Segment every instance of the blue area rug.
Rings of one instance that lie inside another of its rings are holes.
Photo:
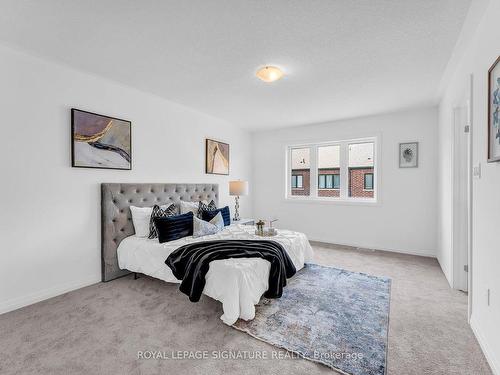
[[[239,319],[233,327],[261,340],[287,350],[307,359],[321,363],[343,373],[351,375],[384,375],[386,371],[386,355],[387,349],[391,283],[390,279],[312,264],[308,264],[289,281],[281,299],[262,299],[256,307],[256,318],[248,322]]]

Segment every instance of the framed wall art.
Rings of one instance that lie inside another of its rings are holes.
[[[407,143],[399,143],[399,168],[414,168],[418,167],[418,142],[411,142]]]
[[[72,167],[92,168],[115,169],[130,170],[132,165],[131,146],[131,122],[129,121],[71,108],[71,133]]]
[[[491,67],[488,72],[488,147],[488,162],[500,162],[500,63],[500,57],[498,57],[494,64]]]
[[[209,139],[206,139],[206,173],[210,174],[229,175],[229,144]]]

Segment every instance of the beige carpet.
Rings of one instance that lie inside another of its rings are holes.
[[[302,359],[272,359],[274,347],[224,325],[220,320],[221,304],[206,297],[194,305],[172,285],[148,278],[133,280],[132,276],[104,284],[97,284],[0,316],[0,374],[268,374],[333,374],[333,370]],[[432,374],[492,374],[466,320],[467,299],[465,294],[450,289],[435,259],[387,253],[326,248],[315,245],[317,263],[393,278],[389,337],[388,370],[389,375]],[[169,355],[174,351],[204,350],[213,351],[235,350],[246,351],[266,351],[268,359],[262,360],[137,359],[138,351],[159,350]]]

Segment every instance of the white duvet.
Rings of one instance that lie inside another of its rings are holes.
[[[222,302],[223,310],[222,321],[230,326],[239,319],[250,320],[255,317],[255,306],[268,288],[268,282],[270,265],[268,261],[258,258],[240,258],[212,261],[206,277],[206,284],[203,291],[205,295]],[[120,268],[148,275],[167,282],[180,283],[181,281],[175,278],[165,261],[171,252],[185,244],[202,241],[225,239],[237,239],[260,240],[264,238],[254,235],[255,227],[246,225],[230,225],[217,234],[197,238],[187,237],[178,240],[160,244],[157,239],[150,239],[134,236],[128,237],[121,241],[117,251]],[[278,230],[278,235],[270,238],[282,245],[290,257],[298,271],[303,268],[305,262],[312,260],[313,251],[306,236],[302,233],[285,230]]]

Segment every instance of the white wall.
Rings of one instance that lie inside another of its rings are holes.
[[[471,324],[495,373],[500,374],[500,248],[498,237],[500,218],[500,163],[487,163],[487,110],[488,90],[487,71],[500,53],[500,39],[498,35],[498,19],[500,15],[500,0],[491,0],[488,5],[483,17],[474,34],[469,37],[469,42],[460,53],[461,58],[456,65],[456,70],[448,84],[440,105],[439,128],[440,137],[439,142],[441,164],[440,171],[452,171],[452,114],[453,106],[463,93],[468,76],[473,73],[473,126],[472,130],[473,144],[473,165],[481,165],[482,178],[473,180],[473,223],[472,296],[473,300]],[[451,206],[447,199],[451,194],[452,186],[450,175],[443,175],[440,185],[440,195],[442,202],[440,228],[444,236],[440,242],[438,255],[444,271],[450,279],[452,252],[451,245],[448,239],[452,217]],[[491,304],[487,305],[487,288],[491,289]]]
[[[332,243],[434,256],[436,247],[437,183],[437,107],[421,109],[322,124],[255,133],[253,141],[253,193],[254,212],[257,218],[279,217],[279,226],[305,232],[310,239]],[[285,200],[285,145],[310,142],[350,139],[378,135],[381,152],[379,159],[379,202],[376,206],[309,202],[291,202]],[[398,143],[409,141],[420,141],[419,168],[398,169]]]
[[[104,182],[202,182],[219,183],[221,203],[234,205],[228,194],[228,180],[238,178],[249,179],[251,172],[249,134],[227,123],[146,93],[117,84],[97,76],[86,74],[0,46],[0,102],[2,118],[1,124],[0,171],[2,206],[0,210],[0,312],[5,311],[100,280],[100,196],[99,183]],[[72,107],[132,120],[133,171],[123,171],[70,168],[70,111]],[[231,173],[229,177],[204,174],[204,137],[214,138],[230,143]],[[250,199],[242,198],[241,204],[243,216],[250,215]]]

